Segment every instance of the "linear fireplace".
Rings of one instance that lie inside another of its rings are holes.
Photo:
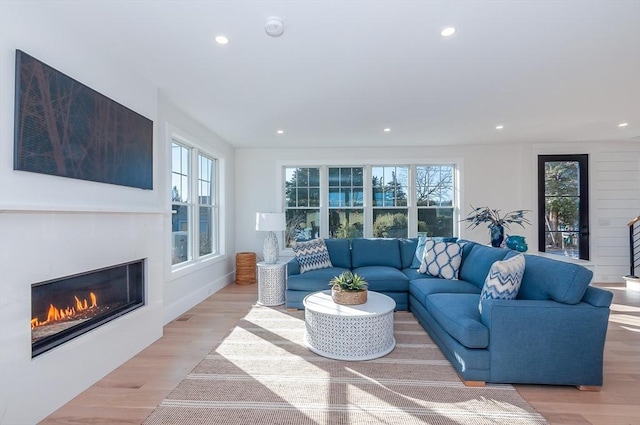
[[[31,288],[32,313],[31,325],[32,357],[35,357],[88,331],[138,308],[145,304],[144,290],[145,284],[144,280],[145,261],[144,259],[34,284]]]

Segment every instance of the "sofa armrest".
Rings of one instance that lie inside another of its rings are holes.
[[[300,269],[299,264],[296,258],[294,256],[287,264],[287,276],[296,275],[300,274]]]
[[[610,307],[613,297],[613,293],[609,291],[594,287],[588,286],[586,291],[583,297],[582,301],[586,302],[593,306],[598,307]]]
[[[495,382],[571,385],[602,386],[603,353],[609,314],[609,307],[597,307],[585,302],[573,305],[565,304],[550,300],[484,300],[481,321],[489,328],[489,349],[491,353],[491,379]]]

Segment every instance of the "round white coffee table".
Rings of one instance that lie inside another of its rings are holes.
[[[311,294],[304,298],[306,332],[304,340],[307,347],[316,354],[333,359],[354,361],[361,360],[368,360],[381,357],[391,352],[394,348],[396,343],[393,333],[393,314],[396,304],[392,298],[369,290],[367,303],[357,305],[342,305],[332,302],[331,291],[323,291]]]

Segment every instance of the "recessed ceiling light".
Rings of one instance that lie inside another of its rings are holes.
[[[228,44],[229,41],[227,37],[222,35],[219,35],[215,37],[216,44],[217,43],[221,45],[225,45]]]
[[[498,130],[500,130],[504,128],[504,125],[497,125],[495,128]]]
[[[277,130],[277,134],[282,134],[285,132],[282,130]]]
[[[448,27],[444,29],[443,29],[440,34],[441,36],[446,37],[450,36],[454,34],[456,30],[454,27]]]
[[[618,127],[624,127],[628,126],[628,123],[624,122],[619,124],[618,123]]]
[[[384,128],[383,131],[385,132],[389,132],[392,130],[389,128]]]

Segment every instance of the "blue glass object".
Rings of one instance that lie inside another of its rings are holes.
[[[512,235],[508,235],[505,241],[506,246],[511,249],[521,252],[525,252],[528,250],[528,246],[525,240],[525,236]]]

